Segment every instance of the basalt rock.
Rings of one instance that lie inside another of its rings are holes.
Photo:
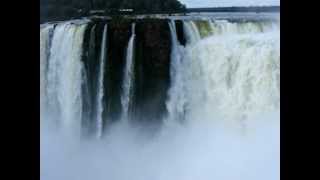
[[[154,20],[151,19],[147,20],[141,20],[136,22],[136,36],[135,59],[136,64],[135,69],[136,74],[134,104],[135,102],[134,116],[137,121],[154,124],[154,123],[159,121],[166,112],[165,102],[169,85],[169,74],[171,46],[171,42],[170,31],[167,20]]]
[[[129,39],[131,35],[131,22],[124,20],[122,21],[108,21],[107,49],[107,53],[105,81],[105,85],[104,87],[108,88],[105,90],[106,100],[106,108],[105,115],[109,121],[115,121],[120,118],[121,110],[121,94],[122,90],[121,88],[123,77],[123,69],[125,64],[126,50]]]
[[[101,48],[103,29],[105,24],[107,24],[107,49],[104,79],[104,109],[103,116],[106,118],[104,124],[108,126],[113,122],[118,121],[121,117],[122,110],[121,101],[122,86],[124,79],[123,75],[125,66],[127,46],[132,33],[132,23],[136,23],[135,30],[136,35],[134,46],[134,56],[133,60],[134,68],[134,80],[132,102],[129,108],[130,116],[132,124],[147,125],[155,125],[152,127],[158,127],[166,113],[166,104],[167,94],[170,83],[170,70],[171,42],[170,29],[168,23],[169,20],[163,19],[115,19],[111,20],[101,19],[92,19],[88,25],[85,33],[84,44],[83,62],[86,70],[84,75],[87,83],[83,85],[85,97],[83,110],[86,121],[82,122],[85,124],[87,134],[94,131],[95,127],[90,127],[90,124],[96,124],[88,121],[95,121],[97,98],[96,96]],[[181,21],[176,21],[177,32],[179,40],[182,44],[186,44],[183,34],[183,26]]]

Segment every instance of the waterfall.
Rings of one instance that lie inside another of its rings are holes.
[[[126,121],[128,120],[129,116],[129,110],[132,97],[132,93],[134,84],[134,51],[135,31],[135,23],[133,23],[132,26],[131,33],[132,33],[128,43],[126,54],[126,63],[124,69],[124,77],[122,87],[121,103],[122,105],[122,119]]]
[[[199,61],[192,61],[186,58],[187,50],[191,48],[197,44],[201,39],[200,34],[195,22],[187,20],[189,21],[183,21],[184,35],[186,37],[187,41],[186,47],[184,47],[178,42],[176,28],[174,21],[171,21],[169,24],[171,34],[172,44],[171,60],[170,69],[170,75],[171,85],[168,94],[168,99],[166,103],[168,112],[167,124],[184,121],[187,117],[190,106],[190,100],[188,97],[188,89],[191,86],[197,86],[196,82],[192,85],[188,82],[190,77],[185,75],[189,73],[199,72]],[[196,89],[192,92],[196,95],[201,95],[200,89]]]
[[[211,24],[213,31],[212,35],[204,39],[196,40],[197,34],[193,29],[190,22],[184,22],[185,34],[189,40],[185,48],[185,52],[183,57],[179,62],[177,59],[177,46],[176,35],[174,31],[174,24],[170,23],[171,35],[173,40],[171,69],[173,71],[171,79],[173,82],[170,87],[168,105],[169,117],[179,117],[184,106],[184,116],[187,121],[197,122],[202,121],[211,121],[214,119],[220,119],[241,120],[240,124],[247,119],[259,114],[269,112],[278,111],[280,102],[280,38],[279,27],[275,28],[275,24],[271,23],[260,24],[258,23],[231,23],[227,21],[218,21]],[[176,110],[172,110],[172,108],[181,108],[180,111]],[[178,101],[174,99],[180,98],[184,100]]]
[[[92,66],[98,65],[100,61],[96,62],[95,50],[96,40],[95,31],[96,33],[96,23],[92,27],[88,26],[86,34],[85,41],[89,41],[87,45],[83,47],[84,55],[83,61],[84,65],[83,80],[82,88],[83,96],[83,115],[82,130],[83,134],[88,136],[94,134],[96,135],[97,125],[96,120],[97,122],[97,113],[96,109],[98,103],[97,102],[98,99],[96,94],[98,85],[96,76],[98,76],[98,68]]]
[[[103,127],[103,118],[104,102],[103,97],[104,99],[104,74],[105,70],[106,52],[107,30],[107,24],[105,24],[103,32],[103,36],[101,44],[100,63],[99,65],[100,67],[99,71],[97,95],[97,136],[99,139],[102,135]]]
[[[50,51],[50,57],[47,59],[41,57],[41,61],[48,61],[48,67],[45,73],[47,78],[46,83],[46,94],[42,94],[40,98],[42,99],[46,99],[48,103],[46,105],[48,109],[46,112],[46,120],[49,123],[58,124],[61,129],[68,134],[78,136],[80,135],[80,131],[82,115],[82,101],[81,92],[83,64],[81,60],[82,54],[82,48],[84,33],[86,28],[86,24],[78,24],[69,22],[57,24],[54,30],[52,40]]]
[[[179,180],[196,179],[207,180],[218,179],[275,180],[280,178],[280,26],[278,22],[266,21],[238,20],[234,21],[210,19],[214,17],[199,18],[190,16],[180,19],[129,19],[121,22],[97,17],[86,20],[60,22],[40,25],[40,114],[41,118],[40,141],[41,179],[46,180],[58,179],[63,180],[75,179],[80,180],[98,179],[127,180]]]
[[[201,39],[200,34],[198,30],[198,28],[193,21],[183,21],[184,34],[185,34],[187,41],[188,44],[192,44],[195,43]]]
[[[46,97],[47,91],[46,93],[47,81],[47,76],[46,74],[48,66],[48,58],[50,53],[50,49],[51,35],[53,28],[54,30],[54,25],[47,25],[41,28],[40,29],[40,97],[43,97],[41,98],[40,99],[40,116],[41,122],[45,117],[46,111],[46,107],[47,101]]]
[[[207,37],[211,35],[212,35],[212,31],[210,23],[212,21],[208,20],[199,20],[201,21],[196,21],[194,22],[197,28],[200,35],[201,40],[202,39]]]
[[[169,99],[166,104],[169,115],[168,119],[170,120],[179,119],[184,119],[185,103],[185,97],[184,91],[180,91],[185,88],[184,87],[184,83],[185,79],[182,78],[184,78],[180,72],[183,71],[182,66],[183,60],[184,48],[179,42],[177,36],[176,26],[174,20],[169,21],[169,25],[171,36],[171,41],[172,45],[171,52],[170,76],[171,82],[171,87],[169,90]]]
[[[166,122],[194,121],[217,119],[248,119],[258,114],[279,109],[280,87],[280,28],[278,23],[272,22],[230,22],[226,20],[183,20],[183,31],[187,41],[185,46],[181,45],[178,39],[175,20],[170,20],[169,25],[171,37],[170,72],[170,85],[166,102],[166,108],[168,112]],[[81,58],[83,53],[88,51],[82,49],[87,22],[64,22],[53,25],[49,24],[40,27],[40,94],[41,118],[70,132],[80,133],[83,110],[88,106],[93,115],[88,115],[88,122],[93,124],[96,136],[100,138],[103,132],[104,121],[103,117],[106,99],[104,94],[107,90],[104,79],[107,60],[107,24],[104,25],[99,59],[99,63],[95,62],[95,48],[94,41],[96,25],[91,28],[89,47],[92,51],[89,60],[90,71],[86,72]],[[126,60],[123,70],[122,88],[119,96],[122,110],[122,119],[128,120],[130,116],[130,109],[135,84],[134,69],[135,23],[133,23],[130,37],[126,51]],[[86,98],[87,103],[84,107],[83,87],[91,98]]]

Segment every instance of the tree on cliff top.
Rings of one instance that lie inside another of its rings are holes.
[[[98,6],[95,8],[100,7],[102,7],[106,9],[112,8],[119,9],[126,8],[124,9],[130,8],[135,10],[136,11],[141,12],[141,11],[150,13],[154,12],[165,11],[180,11],[185,9],[185,6],[178,1],[176,0],[92,0],[95,5],[97,3]]]
[[[133,9],[137,13],[147,13],[170,12],[181,12],[185,11],[186,7],[177,0],[40,0],[40,22],[59,20],[63,20],[73,18],[79,16],[79,11],[84,12],[94,9],[104,10],[113,9],[129,9],[127,8]]]

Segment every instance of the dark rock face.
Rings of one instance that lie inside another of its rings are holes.
[[[162,116],[166,114],[166,107],[165,102],[167,98],[167,91],[169,87],[169,77],[171,45],[170,31],[167,20],[142,20],[137,22],[136,27],[136,41],[135,56],[136,68],[135,66],[136,74],[136,84],[134,102],[135,102],[134,113],[135,120],[141,123],[159,123]]]
[[[184,35],[183,23],[184,22],[180,20],[176,20],[175,23],[176,25],[177,37],[180,43],[180,44],[185,46],[186,44],[186,39]]]
[[[134,46],[134,57],[133,61],[134,71],[133,94],[129,109],[129,116],[133,125],[138,125],[142,127],[160,127],[162,118],[166,115],[166,102],[170,81],[170,67],[171,39],[169,26],[167,20],[153,19],[130,20],[126,19],[108,20],[94,19],[88,24],[84,39],[83,55],[82,59],[84,63],[85,69],[84,77],[86,78],[83,88],[84,105],[83,110],[84,114],[82,124],[87,129],[83,129],[85,136],[94,134],[96,127],[96,112],[98,80],[103,29],[106,23],[108,27],[107,32],[107,54],[105,62],[104,87],[104,110],[103,114],[104,120],[103,124],[105,129],[109,127],[114,122],[120,120],[122,112],[121,98],[125,67],[127,46],[132,33],[132,23],[135,22],[136,26],[135,30],[136,34]]]
[[[127,44],[131,35],[131,22],[126,20],[121,21],[112,21],[108,22],[107,51],[106,69],[105,80],[105,84],[106,108],[105,117],[110,121],[115,121],[119,119],[122,111],[121,106],[121,97],[123,77],[123,73],[125,65]]]
[[[102,32],[104,24],[101,22],[90,22],[85,32],[83,48],[82,60],[84,64],[85,71],[83,75],[85,79],[84,83],[82,86],[83,100],[84,104],[83,109],[84,114],[83,115],[83,122],[82,120],[83,126],[87,129],[83,129],[85,136],[92,134],[95,130],[94,123],[96,111],[96,106],[95,108],[96,103],[97,89],[96,89],[98,81],[99,65],[100,58],[99,56],[101,49]]]

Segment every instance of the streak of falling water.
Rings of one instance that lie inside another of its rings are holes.
[[[197,27],[193,21],[183,21],[183,25],[184,33],[186,37],[188,45],[189,44],[193,44],[197,42],[201,39],[200,34]]]
[[[47,74],[46,74],[48,67],[48,60],[50,52],[50,40],[51,42],[50,35],[51,33],[54,28],[54,25],[46,25],[40,29],[40,116],[41,122],[45,117],[46,111],[47,97],[46,99],[47,90],[46,92],[47,82]]]
[[[98,93],[97,100],[97,138],[101,138],[103,131],[103,122],[104,98],[104,77],[105,67],[106,55],[107,49],[106,51],[107,32],[107,24],[105,24],[103,32],[103,35],[101,47],[100,62],[99,77],[98,82],[99,82],[98,86],[98,90],[97,95]]]
[[[169,25],[171,36],[172,47],[171,56],[170,73],[171,85],[169,91],[169,99],[166,104],[169,114],[169,115],[167,123],[173,122],[171,121],[174,120],[180,120],[184,119],[185,105],[186,104],[184,91],[181,90],[184,89],[184,78],[181,73],[178,73],[183,70],[182,67],[183,60],[184,48],[180,43],[178,40],[175,22],[174,20],[169,21]]]
[[[133,85],[134,79],[134,52],[135,32],[135,23],[133,23],[132,26],[132,33],[127,47],[126,56],[126,62],[124,70],[124,78],[122,88],[121,102],[122,106],[122,119],[126,121],[128,120],[129,116],[129,110],[132,97],[132,93],[134,84]]]

